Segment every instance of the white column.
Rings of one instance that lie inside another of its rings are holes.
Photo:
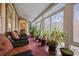
[[[73,38],[73,13],[72,4],[66,4],[65,8],[64,9],[64,27],[65,37],[64,41],[65,39],[65,45],[68,49],[70,45],[70,42]]]
[[[1,7],[2,11],[2,19],[1,23],[2,21],[1,29],[1,33],[5,33],[5,15],[6,11],[5,13],[6,8],[5,7],[5,3],[3,3]]]

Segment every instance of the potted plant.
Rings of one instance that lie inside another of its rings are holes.
[[[68,48],[60,48],[60,49],[62,56],[73,56],[74,54],[75,53]]]
[[[48,32],[43,32],[42,38],[41,40],[41,44],[43,47],[46,43],[48,35]]]
[[[53,30],[50,35],[50,39],[48,41],[49,50],[47,51],[49,51],[49,55],[56,55],[56,48],[59,43],[60,45],[63,40],[64,36],[64,32],[61,32],[57,30]]]
[[[36,36],[37,31],[35,26],[32,26],[30,32],[31,35],[34,39]]]
[[[41,32],[42,31],[38,30],[36,32],[36,40],[38,40]]]

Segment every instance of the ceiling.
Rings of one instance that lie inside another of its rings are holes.
[[[32,21],[34,19],[42,12],[51,4],[49,3],[14,3],[15,8],[17,12],[20,17],[24,17],[27,18],[28,21]]]

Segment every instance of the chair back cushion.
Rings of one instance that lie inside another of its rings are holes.
[[[13,36],[17,39],[19,39],[20,38],[18,34],[16,32],[12,32]]]
[[[17,31],[18,35],[22,35],[18,32]]]
[[[1,34],[0,35],[0,56],[2,56],[9,52],[13,47],[11,43],[7,37]]]

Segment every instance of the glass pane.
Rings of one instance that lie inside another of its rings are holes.
[[[36,26],[36,21],[32,23],[32,26]]]
[[[63,12],[59,12],[61,13],[58,13],[52,16],[51,23],[51,29],[54,30],[54,28],[55,28],[60,31],[63,32],[63,15],[64,17]]]
[[[46,31],[50,31],[50,18],[46,18],[44,21],[45,25],[43,26],[45,27],[44,30]]]
[[[38,22],[37,25],[37,30],[40,30],[40,22]]]
[[[11,31],[12,27],[11,20],[10,16],[7,21],[8,23],[7,22],[8,28],[8,29],[6,30]]]
[[[77,5],[74,5],[73,10],[73,41],[79,43],[79,4],[75,4]]]

